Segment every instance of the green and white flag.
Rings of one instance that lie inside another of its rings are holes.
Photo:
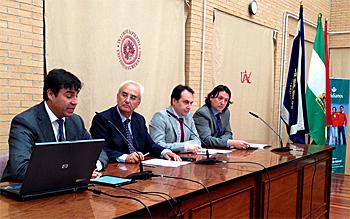
[[[317,26],[317,30],[312,53],[311,58],[308,77],[308,81],[306,91],[306,100],[307,112],[309,128],[309,134],[315,144],[324,145],[325,143],[325,86],[326,82],[325,61],[325,55],[324,34],[322,26],[322,14],[318,18]]]

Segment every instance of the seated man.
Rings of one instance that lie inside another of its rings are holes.
[[[143,92],[143,86],[135,81],[126,81],[121,84],[117,94],[117,105],[106,110],[94,116],[90,130],[91,135],[95,138],[102,138],[106,140],[106,144],[104,147],[110,161],[133,163],[137,163],[144,159],[144,154],[150,152],[151,155],[155,157],[163,157],[166,159],[181,160],[179,156],[175,154],[170,150],[157,145],[151,138],[147,131],[144,117],[133,111],[138,107],[141,102],[141,96]]]
[[[85,128],[82,118],[74,113],[75,108],[78,103],[78,94],[81,88],[81,81],[71,73],[61,69],[52,69],[44,80],[43,97],[44,101],[15,116],[11,123],[9,138],[9,159],[2,177],[2,181],[20,181],[24,178],[32,151],[33,146],[37,143],[41,142],[68,141],[91,139],[90,135]],[[100,169],[107,164],[107,155],[102,151],[97,165]]]
[[[180,152],[195,152],[201,149],[200,142],[190,110],[191,110],[193,102],[193,95],[194,91],[188,86],[178,85],[173,90],[171,96],[171,106],[155,114],[154,115],[150,123],[150,134],[153,140],[160,145],[173,151]]]
[[[205,104],[196,111],[193,117],[197,130],[202,141],[208,146],[225,146],[230,148],[245,149],[249,147],[249,145],[246,141],[240,140],[233,140],[233,135],[231,130],[230,121],[230,112],[228,109],[229,104],[231,104],[230,100],[231,98],[231,92],[227,86],[223,85],[218,85],[209,93],[205,100]]]

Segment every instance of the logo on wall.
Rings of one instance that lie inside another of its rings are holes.
[[[139,64],[141,55],[141,46],[140,41],[137,35],[132,31],[128,29],[124,31],[123,32],[117,42],[117,53],[119,61],[124,68],[128,70],[130,70],[134,68]]]
[[[246,82],[250,84],[251,82],[251,74],[252,74],[250,71],[249,75],[245,69],[244,72],[241,72],[241,83],[242,83]]]

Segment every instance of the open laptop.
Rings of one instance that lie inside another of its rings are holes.
[[[96,167],[96,163],[102,150],[102,146],[105,141],[104,139],[95,139],[91,140],[70,141],[60,142],[54,142],[36,143],[33,149],[26,173],[23,182],[6,186],[0,187],[1,194],[10,196],[20,200],[24,200],[36,197],[65,192],[75,192],[87,189],[88,184],[93,171]]]

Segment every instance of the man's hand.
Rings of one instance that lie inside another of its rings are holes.
[[[128,163],[138,163],[143,160],[144,160],[144,155],[140,152],[134,152],[130,154],[126,157],[126,158],[125,162]]]
[[[196,153],[202,149],[203,148],[199,145],[196,145],[190,144],[187,146],[187,150],[185,151],[192,153]]]
[[[246,148],[250,147],[249,143],[245,141],[241,140],[230,140],[229,143],[230,148],[242,149],[246,149]]]
[[[180,157],[179,156],[172,152],[168,152],[164,154],[164,159],[168,160],[181,161],[182,161]]]
[[[94,170],[92,174],[91,178],[96,178],[102,176],[102,172],[98,172],[97,170]]]

